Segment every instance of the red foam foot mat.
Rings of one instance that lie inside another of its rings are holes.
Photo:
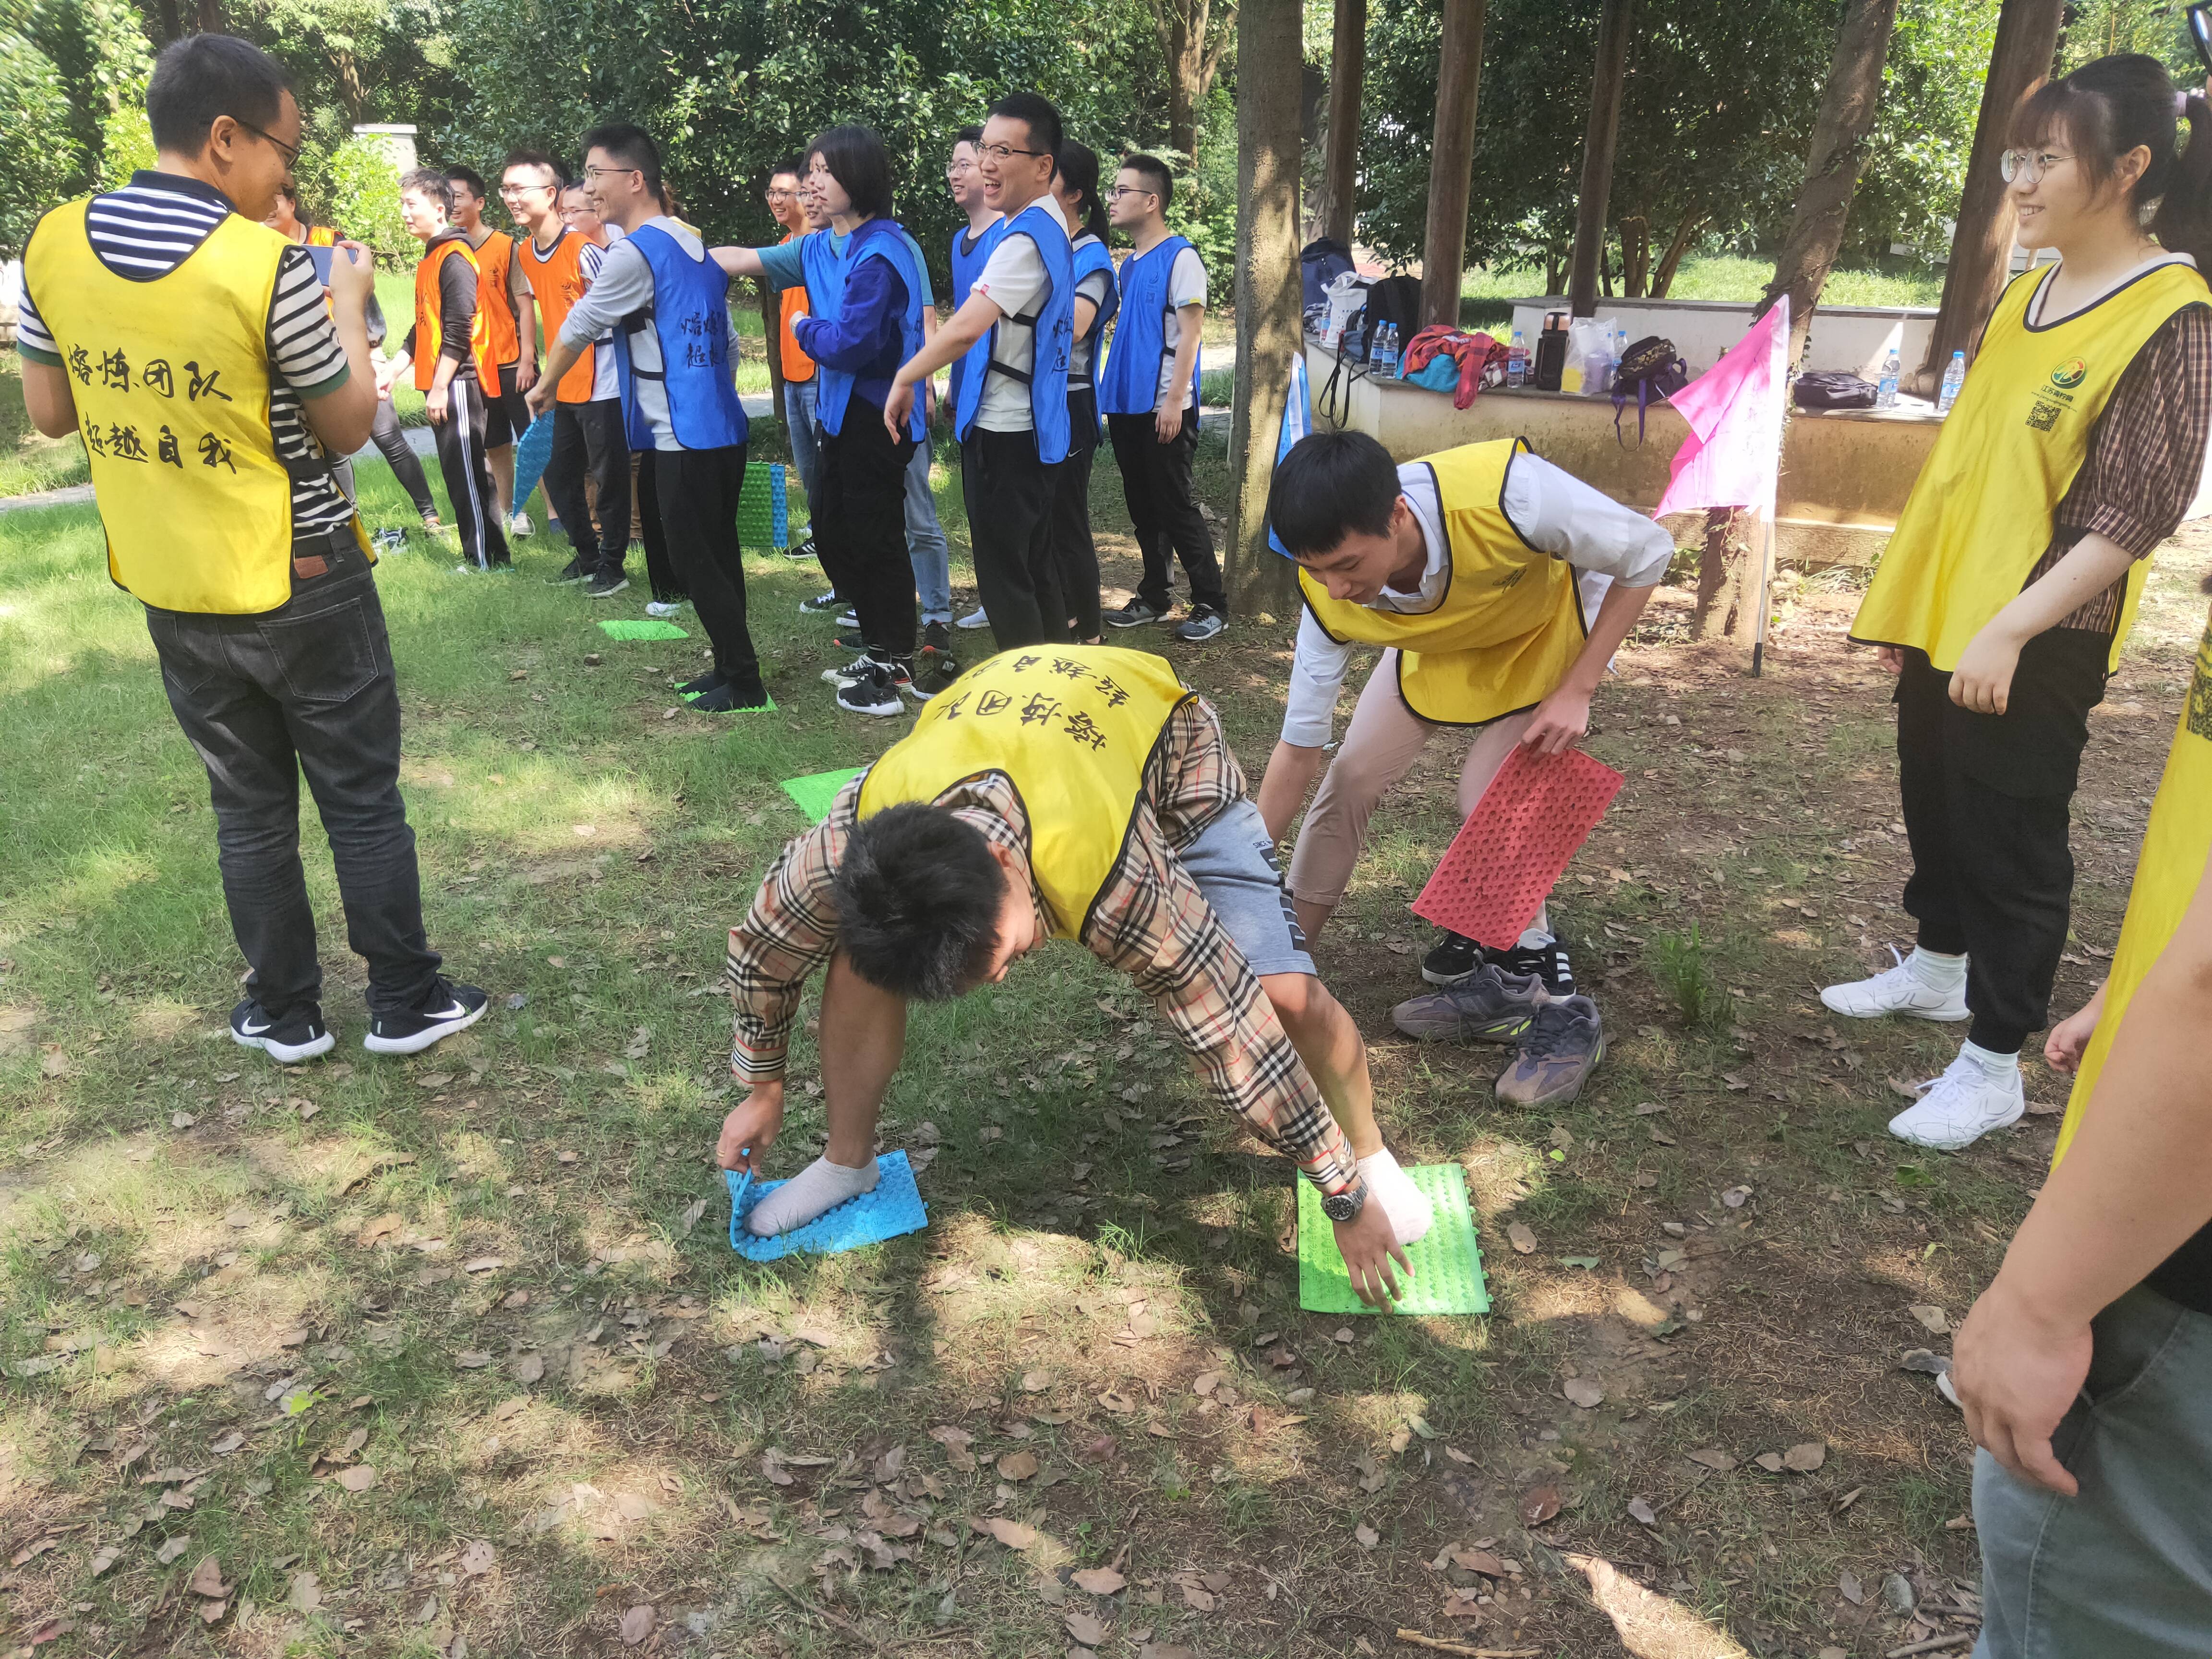
[[[1509,949],[1532,921],[1573,855],[1592,832],[1625,781],[1624,775],[1577,749],[1547,757],[1522,744],[1504,761],[1413,905],[1415,915],[1492,949]]]

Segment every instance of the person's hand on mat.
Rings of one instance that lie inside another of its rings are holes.
[[[2077,1071],[2080,1061],[2103,1013],[2106,994],[2105,983],[2101,983],[2089,1001],[2077,1012],[2054,1026],[2047,1036],[2045,1051],[2045,1061],[2055,1070],[2070,1075]]]
[[[1156,411],[1155,427],[1158,441],[1163,444],[1173,442],[1180,434],[1186,416],[1185,407],[1180,401],[1170,407],[1162,407]]]
[[[1876,661],[1882,669],[1893,674],[1900,674],[1905,659],[1904,650],[1901,647],[1885,645],[1877,647]]]
[[[884,411],[884,426],[895,444],[905,438],[915,394],[914,382],[894,380],[886,398]]]
[[[2050,1438],[2084,1386],[2092,1356],[2093,1339],[2089,1323],[2056,1319],[2031,1296],[2019,1295],[2002,1272],[1974,1305],[1955,1338],[1953,1384],[1959,1395],[1972,1437],[2013,1474],[2026,1481],[2070,1497],[2077,1493],[2079,1485],[2053,1454]]]
[[[1588,732],[1590,692],[1563,684],[1539,704],[1519,741],[1545,755],[1556,755],[1573,747]]]
[[[1333,1223],[1336,1243],[1347,1267],[1352,1289],[1367,1304],[1385,1310],[1402,1294],[1392,1260],[1410,1281],[1413,1272],[1403,1249],[1397,1243],[1393,1225],[1382,1204],[1371,1200],[1363,1206],[1358,1217],[1349,1223]]]
[[[783,1081],[755,1084],[744,1101],[727,1115],[719,1139],[716,1157],[720,1168],[760,1174],[763,1154],[773,1143],[783,1122],[785,1113]]]
[[[2011,684],[2024,642],[1991,625],[1984,628],[1967,645],[1950,678],[1949,695],[1953,702],[1972,712],[2001,714],[2006,711]]]

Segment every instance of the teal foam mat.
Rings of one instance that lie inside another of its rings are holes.
[[[648,618],[645,619],[601,619],[597,625],[611,637],[621,641],[683,640],[690,637],[685,630],[665,621]]]
[[[856,1249],[926,1228],[928,1219],[906,1152],[902,1149],[878,1156],[878,1184],[873,1191],[849,1200],[798,1229],[769,1237],[756,1237],[743,1226],[744,1218],[769,1194],[785,1183],[781,1182],[755,1183],[750,1173],[724,1170],[732,1204],[729,1238],[733,1249],[750,1261],[767,1261],[804,1252],[830,1254]]]
[[[866,768],[855,768],[816,774],[785,781],[781,787],[813,823],[823,821],[836,796],[848,782],[860,775]]]
[[[1491,1309],[1463,1170],[1456,1163],[1410,1167],[1406,1172],[1435,1206],[1435,1224],[1423,1238],[1405,1250],[1414,1273],[1410,1285],[1400,1275],[1401,1287],[1406,1293],[1394,1310],[1405,1315],[1486,1315]],[[1346,1315],[1378,1313],[1355,1294],[1316,1189],[1304,1179],[1298,1181],[1299,1305],[1308,1311]]]

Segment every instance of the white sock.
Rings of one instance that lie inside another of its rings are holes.
[[[1433,1206],[1399,1164],[1387,1148],[1358,1160],[1357,1167],[1368,1186],[1370,1198],[1380,1204],[1391,1221],[1397,1243],[1408,1246],[1424,1237],[1434,1223]]]
[[[1906,965],[1917,981],[1933,990],[1946,991],[1956,988],[1965,982],[1968,957],[1964,954],[1950,955],[1931,952],[1924,947],[1916,946],[1914,952],[1907,958]]]
[[[1521,948],[1536,950],[1547,948],[1555,942],[1555,936],[1543,927],[1533,926],[1522,933],[1516,945]]]
[[[763,1200],[746,1218],[746,1229],[757,1237],[769,1237],[800,1227],[854,1196],[874,1190],[878,1182],[878,1164],[872,1156],[863,1167],[853,1168],[835,1164],[824,1155]]]
[[[1969,1040],[1962,1043],[1961,1056],[1972,1060],[1994,1081],[2001,1081],[2018,1073],[2020,1057],[2017,1052],[2010,1054],[2000,1054],[1981,1048]]]

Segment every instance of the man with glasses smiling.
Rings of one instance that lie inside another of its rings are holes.
[[[818,435],[816,414],[817,389],[816,364],[797,343],[793,328],[794,319],[809,314],[809,297],[804,284],[793,284],[780,290],[777,343],[783,384],[783,416],[793,457],[809,505],[811,524],[813,514],[818,455]],[[772,216],[784,230],[782,244],[792,242],[811,228],[803,195],[800,163],[794,160],[778,167],[769,179],[763,196]],[[811,533],[805,541],[790,549],[792,557],[815,557],[814,540]]]

